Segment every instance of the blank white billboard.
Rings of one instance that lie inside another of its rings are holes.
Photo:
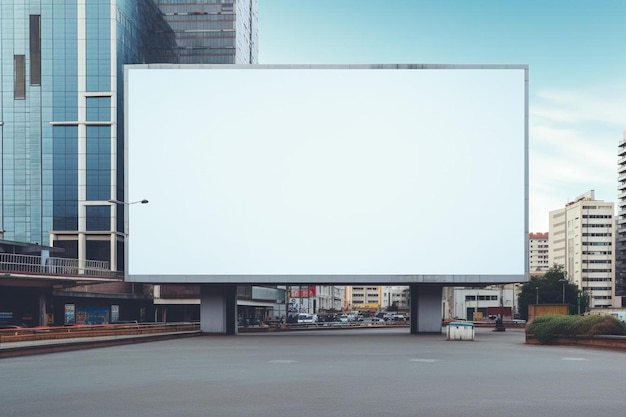
[[[191,67],[131,66],[127,68],[126,126],[128,199],[149,199],[149,205],[129,205],[129,275],[190,275],[520,275],[526,272],[527,198],[526,67],[385,67],[195,66]]]

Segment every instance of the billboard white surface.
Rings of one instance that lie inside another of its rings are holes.
[[[150,204],[129,206],[129,274],[164,275],[448,275],[463,274],[524,275],[526,258],[527,176],[525,69],[515,68],[462,68],[388,69],[335,67],[313,68],[217,66],[182,68],[135,66],[127,67],[127,102],[128,196],[149,199]]]

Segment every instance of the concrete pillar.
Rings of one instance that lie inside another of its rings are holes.
[[[426,333],[441,333],[442,317],[442,294],[443,286],[435,284],[414,284],[410,286],[410,315],[410,330],[411,334]]]
[[[47,294],[46,290],[41,290],[39,293],[39,316],[37,322],[39,326],[43,326],[47,325]]]
[[[200,306],[200,328],[203,333],[222,334],[233,335],[237,334],[237,285],[203,284],[200,288],[201,303]]]

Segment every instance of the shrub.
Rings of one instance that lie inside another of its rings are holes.
[[[612,316],[604,315],[580,316],[544,315],[536,318],[529,325],[527,329],[527,333],[537,338],[541,344],[545,344],[549,343],[558,337],[609,335],[626,335],[626,326],[620,321]]]
[[[612,317],[608,320],[605,320],[594,324],[586,335],[588,336],[603,335],[626,335],[626,330],[623,323],[616,319]]]

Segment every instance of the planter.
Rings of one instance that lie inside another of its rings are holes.
[[[557,337],[545,345],[557,345],[580,346],[594,347],[616,349],[626,351],[626,336],[617,336],[608,335],[604,336],[592,336],[588,337],[584,336]],[[527,333],[526,336],[526,344],[539,345],[541,344],[537,338]]]

